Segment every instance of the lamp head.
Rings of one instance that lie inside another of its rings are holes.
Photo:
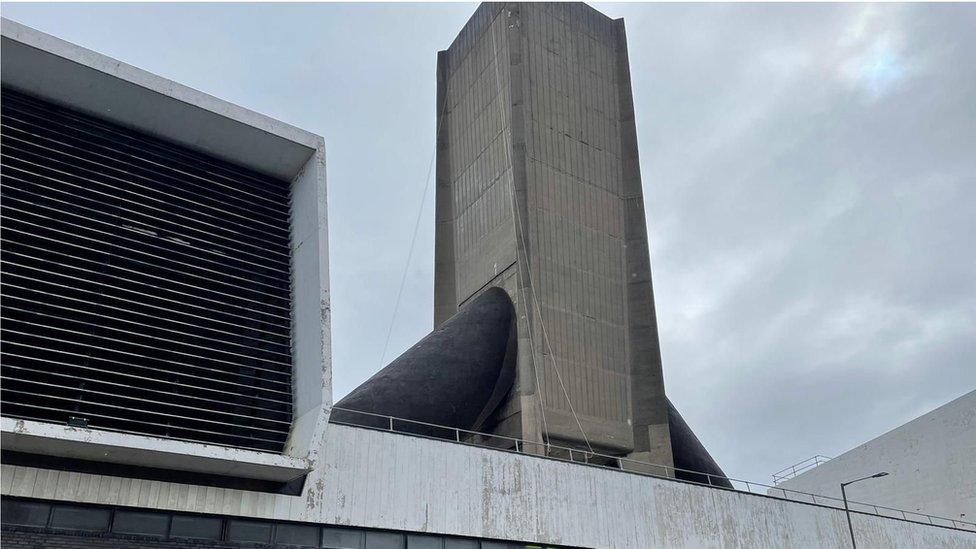
[[[879,473],[872,475],[871,479],[872,478],[878,478],[886,476],[890,473],[887,472],[879,472]]]

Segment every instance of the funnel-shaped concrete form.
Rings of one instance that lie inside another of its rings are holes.
[[[686,471],[676,471],[675,477],[679,479],[728,488],[733,488],[731,482],[726,478],[724,473],[668,398],[669,435],[671,440],[674,467]],[[705,474],[691,473],[687,471],[701,472]]]
[[[468,430],[478,430],[510,391],[515,377],[516,344],[514,307],[506,292],[499,288],[490,288],[474,299],[454,316],[336,404],[331,421],[370,427],[389,428],[389,419],[346,411],[353,410]],[[399,421],[395,423],[396,429],[432,436],[455,437],[453,431]]]

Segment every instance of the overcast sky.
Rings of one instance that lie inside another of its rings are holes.
[[[732,476],[768,482],[770,473],[815,454],[836,455],[976,388],[976,32],[976,5],[705,5],[595,4],[604,13],[627,21],[653,272],[668,394],[722,467]],[[327,142],[335,397],[340,398],[378,369],[434,144],[435,53],[447,47],[475,8],[475,4],[267,5],[222,4],[54,5],[4,3],[2,15],[326,137]],[[388,356],[396,356],[432,328],[433,192],[426,201],[417,245]]]

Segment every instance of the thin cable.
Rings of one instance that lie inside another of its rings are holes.
[[[590,452],[594,452],[560,374],[558,367],[538,301],[535,294],[531,269],[530,269],[528,257],[526,257],[525,267],[529,280],[530,300],[534,306],[543,334],[543,340],[546,345],[558,381],[583,438]],[[502,132],[506,157],[513,173],[510,181],[513,200],[513,211],[517,224],[517,234],[522,246],[523,250],[527,250],[524,233],[520,217],[517,213],[518,205],[518,199],[514,181],[514,170],[507,141],[507,135],[504,128]],[[493,30],[491,33],[493,52],[495,60],[496,85],[499,98],[501,97],[501,88],[498,67],[498,59],[496,42]],[[544,416],[544,404],[542,404],[541,387],[538,382],[538,375],[536,371],[537,387],[540,397],[540,403],[543,407],[543,418]],[[501,101],[498,105],[501,109]],[[533,359],[533,370],[535,365]]]
[[[504,125],[504,111],[502,107],[503,97],[502,93],[496,43],[494,35],[493,24],[488,29],[491,36],[494,60],[494,69],[496,80],[496,102],[498,106],[499,120],[503,127],[500,132],[503,140],[503,147],[508,161],[511,178],[510,188],[513,200],[511,206],[511,211],[513,222],[513,231],[516,230],[516,224],[521,231],[521,225],[517,212],[518,205],[514,185],[514,168],[511,161]],[[516,280],[516,290],[521,296],[521,302],[526,311],[526,328],[529,339],[529,344],[531,351],[528,355],[532,357],[532,369],[536,385],[536,390],[543,427],[542,436],[547,456],[550,445],[550,440],[540,377],[536,366],[535,355],[534,339],[532,324],[529,320],[529,305],[522,286],[521,280]],[[517,268],[516,274],[521,279],[521,271]],[[516,261],[518,258],[518,251],[516,247]],[[531,290],[531,279],[529,285]]]
[[[442,108],[438,119],[438,123],[435,132],[435,139],[434,148],[428,166],[425,184],[419,209],[415,223],[405,266],[398,290],[394,308],[380,361],[379,368],[385,367],[385,360],[391,338],[407,277],[411,260],[413,255],[421,221],[429,190],[430,182],[437,150],[437,145],[442,124],[444,117],[444,109]],[[444,104],[446,105],[447,101],[445,96]]]

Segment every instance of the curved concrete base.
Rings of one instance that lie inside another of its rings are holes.
[[[390,427],[388,419],[356,413],[352,410],[469,430],[479,430],[510,390],[514,382],[517,338],[515,332],[515,315],[512,303],[505,291],[499,288],[491,288],[479,296],[462,310],[336,404],[332,416],[334,422],[381,428]],[[403,422],[395,424],[397,430],[433,436],[455,438],[455,431]]]

